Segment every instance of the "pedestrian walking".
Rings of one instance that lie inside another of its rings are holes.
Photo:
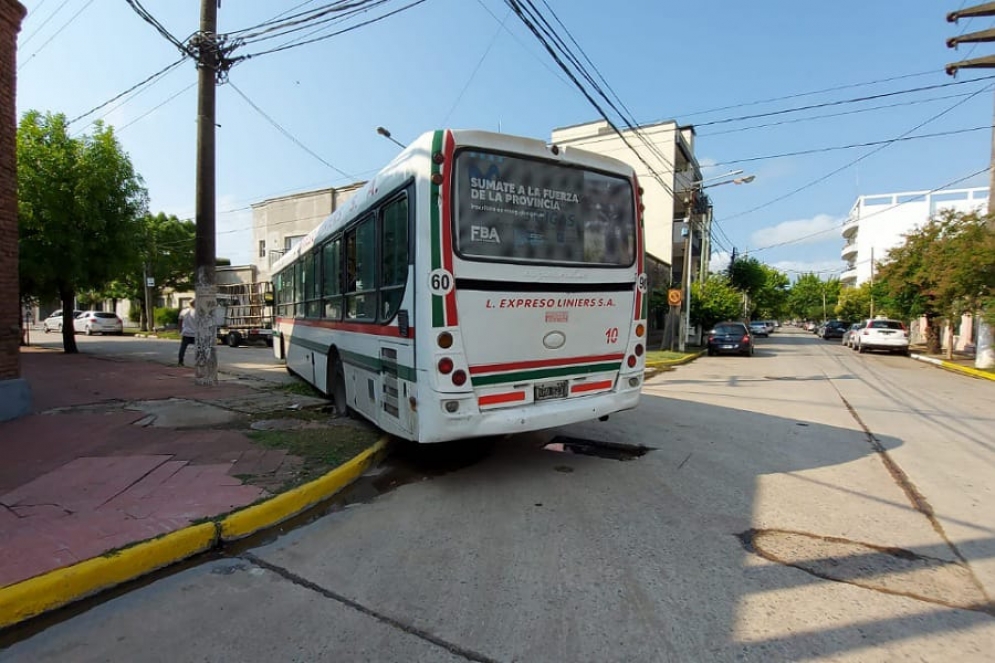
[[[195,300],[191,299],[189,303],[189,308],[182,310],[179,315],[181,341],[178,358],[178,366],[184,366],[184,359],[186,350],[188,346],[195,343],[196,339],[196,321]]]

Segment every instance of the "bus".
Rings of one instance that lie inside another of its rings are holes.
[[[275,301],[274,352],[289,370],[328,396],[340,415],[352,410],[393,436],[424,443],[524,432],[596,419],[637,406],[645,367],[647,293],[640,189],[633,168],[616,159],[543,141],[476,130],[441,130],[423,134],[272,266]]]

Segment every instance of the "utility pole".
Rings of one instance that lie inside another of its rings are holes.
[[[874,300],[873,287],[875,275],[875,270],[874,249],[872,245],[870,249],[870,281],[871,285],[869,318],[874,318]]]
[[[694,221],[694,188],[686,192],[685,199],[687,231],[685,240],[682,273],[682,279],[683,303],[684,309],[679,326],[678,348],[680,352],[685,352],[689,327],[691,299],[691,293],[690,289],[691,283],[690,272],[692,261],[691,257],[693,241]]]
[[[979,316],[975,314],[975,321],[978,325],[978,338],[976,346],[975,367],[981,369],[995,368],[995,351],[992,327],[985,323]],[[993,111],[993,126],[989,176],[989,193],[987,215],[987,225],[990,230],[995,231],[995,111]],[[946,17],[948,22],[955,23],[961,18],[986,17],[995,16],[995,1],[964,8],[950,13]],[[948,39],[946,43],[949,48],[956,48],[960,43],[995,42],[995,29],[988,29],[972,33],[967,33]],[[946,73],[954,77],[959,69],[968,68],[995,68],[995,56],[990,55],[982,57],[953,63],[946,65]]]
[[[191,44],[197,55],[197,66],[199,75],[195,215],[196,226],[195,245],[195,261],[196,361],[195,382],[199,385],[217,385],[216,323],[215,314],[217,309],[216,286],[216,242],[215,238],[216,218],[215,138],[216,116],[216,87],[221,59],[217,37],[217,12],[219,0],[202,0],[200,31],[194,37]]]

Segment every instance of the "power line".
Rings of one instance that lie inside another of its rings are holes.
[[[78,11],[52,35],[26,60],[17,68],[17,73],[32,60],[67,27],[86,9],[93,3],[93,0],[88,0]]]
[[[466,82],[460,91],[449,110],[440,124],[440,126],[445,126],[452,114],[456,109],[477,73],[499,37],[511,12],[510,8],[485,49],[485,50],[476,64]]]
[[[185,54],[192,55],[186,45],[169,32],[150,12],[144,8],[139,0],[125,0],[129,5],[139,16],[153,27],[162,36]]]
[[[181,57],[180,59],[163,68],[108,100],[70,120],[67,124],[70,125],[90,115],[143,86],[164,75],[182,63],[187,58]]]
[[[194,81],[147,111],[122,126],[117,128],[117,131],[120,132],[144,118],[179,96],[197,85],[197,81]]]
[[[39,34],[48,22],[52,20],[59,12],[70,0],[64,0],[31,34],[27,36],[18,44],[18,48],[22,48],[38,34]],[[44,2],[44,0],[34,10],[36,13]]]
[[[837,146],[818,148],[753,157],[743,158],[724,161],[714,163],[713,166],[726,166],[743,163],[828,152],[849,149],[882,145],[888,145],[899,142],[948,136],[993,129],[992,124],[978,127],[911,136],[904,135],[896,138]]]
[[[877,147],[836,169],[810,182],[787,193],[748,210],[725,218],[724,220],[731,220],[758,211],[783,200],[824,181],[888,147],[893,141]],[[992,84],[976,91],[970,95],[941,112],[936,114],[897,137],[902,138],[908,135],[957,108],[982,92],[991,89]]]
[[[948,189],[953,186],[977,176],[988,171],[990,167],[985,167],[966,176],[962,177],[920,194],[915,195],[897,204],[861,217],[860,222],[914,201],[924,198],[928,195]],[[842,223],[832,227],[797,237],[793,239],[775,243],[754,249],[744,250],[743,255],[754,253],[799,242],[825,233],[837,231],[847,224],[845,219]]]
[[[532,50],[528,48],[520,38],[506,26],[502,20],[498,18],[482,0],[477,0],[478,4],[498,23],[501,24],[506,33],[510,35],[520,46],[556,78],[569,87],[572,85],[558,73],[555,69],[551,67],[547,61],[543,59]]]
[[[248,44],[281,37],[318,25],[331,22],[339,22],[347,18],[368,12],[376,7],[387,3],[392,0],[360,0],[353,2],[346,0],[340,0],[323,7],[288,19],[263,28],[257,31],[239,35],[240,43]]]
[[[331,169],[347,178],[355,179],[352,175],[338,168],[327,161],[304,144],[283,127],[279,123],[266,113],[233,83],[229,83],[232,89],[248,104],[282,134],[310,155]]]

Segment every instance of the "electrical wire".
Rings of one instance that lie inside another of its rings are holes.
[[[164,75],[181,64],[187,58],[183,57],[178,60],[170,64],[108,100],[68,121],[67,125],[71,125],[103,108],[117,100],[142,87],[150,83],[156,79]]]
[[[168,31],[153,15],[144,8],[139,0],[125,0],[128,4],[141,18],[152,26],[164,38],[175,46],[185,54],[190,54],[188,47],[182,42]]]
[[[321,10],[315,10],[312,15],[296,20],[288,21],[262,29],[257,32],[239,36],[240,43],[251,44],[284,36],[319,25],[331,22],[338,22],[350,17],[365,13],[379,6],[387,3],[392,0],[363,0],[350,4],[346,2],[332,3],[341,6],[327,7]]]
[[[463,86],[449,110],[446,114],[439,126],[446,126],[449,119],[452,114],[458,106],[468,88],[495,44],[502,31],[505,27],[505,23],[511,14],[511,10],[509,9],[487,46],[485,50],[476,64],[466,82]]]
[[[478,4],[498,23],[502,25],[505,32],[509,35],[530,55],[555,77],[565,85],[572,88],[572,85],[555,70],[547,61],[543,59],[531,49],[526,46],[524,42],[499,19],[482,0],[477,0]]]
[[[69,1],[70,0],[63,0],[63,2],[29,35],[19,42],[18,49],[19,49],[27,45],[36,35],[40,33],[47,23],[50,22]],[[44,0],[35,9],[33,13],[36,13],[40,7],[44,2]]]
[[[189,90],[198,85],[198,81],[194,81],[155,106],[115,130],[119,133],[125,129],[136,123],[160,108]]]
[[[29,63],[50,43],[64,30],[85,10],[92,4],[94,0],[88,0],[75,14],[54,33],[30,56],[22,63],[18,66],[16,71],[19,72]]]
[[[991,125],[911,136],[904,136],[889,139],[844,145],[818,148],[760,156],[728,160],[714,163],[713,166],[726,166],[744,163],[828,152],[849,149],[882,145],[889,145],[893,143],[963,134],[992,129],[993,125]]]
[[[303,150],[329,168],[347,178],[355,179],[353,176],[333,165],[327,161],[308,147],[266,113],[233,83],[229,83],[232,89],[251,107],[265,119],[282,134]]]

